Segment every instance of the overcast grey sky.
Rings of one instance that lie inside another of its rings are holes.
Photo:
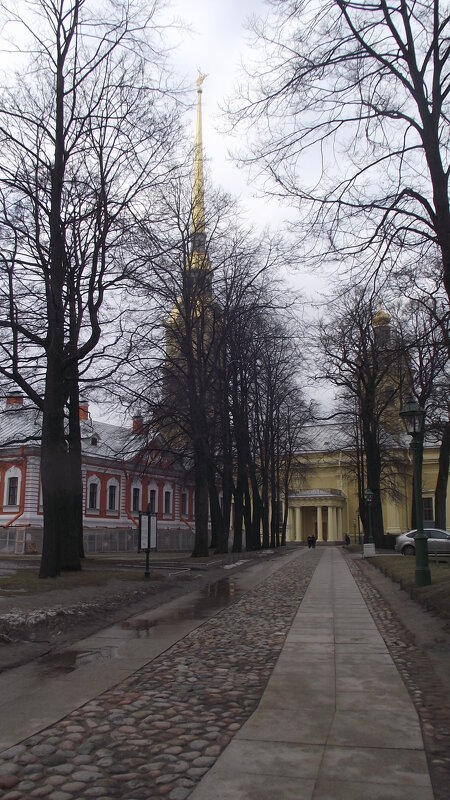
[[[226,98],[232,96],[235,85],[238,79],[241,60],[246,54],[248,32],[245,28],[246,21],[252,14],[265,15],[265,0],[172,0],[170,7],[171,13],[186,22],[186,28],[177,34],[178,45],[173,54],[173,64],[187,82],[192,81],[193,96],[195,100],[195,82],[199,68],[208,76],[203,85],[202,105],[203,109],[203,137],[205,154],[214,183],[233,194],[241,197],[251,216],[263,224],[273,221],[274,210],[267,207],[267,201],[258,201],[251,199],[257,188],[248,185],[247,174],[244,170],[239,170],[229,157],[228,150],[236,143],[218,130],[225,127],[220,109]],[[195,111],[191,115],[193,135],[195,128]]]

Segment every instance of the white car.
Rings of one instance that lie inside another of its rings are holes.
[[[446,531],[439,529],[434,529],[427,528],[423,531],[427,535],[428,541],[428,553],[450,554],[450,534]],[[412,530],[408,532],[400,535],[396,539],[395,550],[405,555],[415,555],[415,542],[414,537],[418,530]]]

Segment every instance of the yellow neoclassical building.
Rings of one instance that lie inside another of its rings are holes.
[[[298,456],[299,467],[291,483],[287,532],[287,541],[297,542],[306,541],[308,536],[314,534],[319,542],[341,542],[348,533],[352,542],[357,541],[363,532],[358,509],[358,488],[355,452],[346,445],[340,427],[332,422],[308,427],[308,438],[312,445]],[[405,433],[403,446],[396,450],[396,462],[403,455],[403,466],[394,474],[397,497],[394,501],[388,491],[382,491],[382,501],[384,528],[386,534],[396,535],[411,528],[412,488],[412,454],[409,448],[409,438]],[[433,523],[435,510],[434,499],[438,470],[439,448],[435,442],[425,442],[422,479],[422,491],[425,526]],[[450,502],[447,496],[447,529],[450,521]]]

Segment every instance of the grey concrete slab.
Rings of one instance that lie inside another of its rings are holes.
[[[334,709],[333,704],[299,709],[274,707],[264,698],[252,716],[242,727],[235,737],[237,740],[244,739],[277,743],[282,742],[291,742],[309,745],[322,745],[326,743],[334,717]]]
[[[337,685],[339,686],[339,681],[348,679],[355,683],[360,676],[378,684],[384,681],[389,684],[390,682],[397,683],[399,680],[399,675],[393,663],[383,656],[383,661],[370,660],[369,656],[366,664],[359,659],[355,659],[349,658],[348,662],[336,660],[335,664]],[[354,690],[358,690],[357,685]]]
[[[285,645],[277,663],[277,669],[281,672],[289,671],[295,669],[298,675],[298,668],[300,663],[315,666],[317,675],[321,674],[328,675],[330,668],[334,670],[335,664],[335,660],[332,653],[325,651],[309,652],[309,649],[302,653],[299,661],[299,652],[297,646]]]
[[[334,674],[334,670],[328,670],[325,672],[316,672],[315,675],[312,671],[302,670],[300,661],[298,667],[303,673],[299,675],[294,669],[281,669],[277,674],[276,679],[267,688],[290,686],[291,691],[306,698],[315,698],[319,696],[330,696],[334,701],[335,695]]]
[[[405,688],[400,693],[394,688],[387,686],[388,687],[378,688],[372,691],[348,691],[350,692],[337,691],[335,700],[336,710],[345,711],[352,711],[364,708],[376,707],[378,709],[386,711],[389,716],[398,712],[405,713],[407,710],[412,713],[412,717],[416,719],[416,713],[414,708],[411,709],[411,700]]]
[[[315,778],[323,758],[324,746],[308,745],[286,742],[281,742],[274,746],[272,742],[247,740],[240,738],[232,741],[218,761],[217,766],[221,773],[235,774],[240,768],[243,762],[246,764],[246,774],[289,777]]]
[[[357,652],[362,655],[374,652],[385,653],[389,654],[389,651],[385,643],[380,636],[378,640],[373,640],[367,643],[359,642]],[[355,649],[354,644],[349,642],[336,642],[334,644],[335,653],[350,654],[355,654]]]
[[[308,641],[308,648],[303,648],[299,650],[298,645],[303,643],[303,637],[299,634],[290,634],[286,639],[285,646],[282,650],[292,647],[296,649],[297,653],[300,653],[305,656],[310,655],[311,656],[316,653],[326,656],[327,654],[332,657],[335,655],[336,647],[330,636],[330,641]]]
[[[280,776],[272,777],[265,775],[249,775],[242,771],[237,775],[230,776],[229,774],[217,772],[213,769],[204,778],[189,797],[198,800],[275,800],[313,800],[314,779],[290,778]]]
[[[378,687],[383,685],[383,680],[382,676],[386,673],[380,669],[377,673],[363,674],[355,672],[355,675],[344,675],[336,674],[336,692],[349,692],[351,691],[364,692],[376,691]],[[391,681],[389,688],[394,691],[402,692],[404,688],[404,684],[398,672],[389,672],[388,676],[385,680]]]
[[[297,714],[305,711],[319,713],[322,708],[330,709],[334,712],[336,705],[336,697],[333,689],[331,688],[320,693],[316,693],[312,696],[309,692],[300,691],[296,688],[293,689],[289,683],[282,683],[278,682],[268,685],[265,691],[264,696],[259,707],[264,708],[270,705],[273,709],[290,709]]]
[[[397,784],[376,784],[366,780],[359,782],[347,782],[336,778],[329,781],[319,780],[314,789],[312,800],[434,800],[434,795],[430,786],[424,787],[401,786]]]
[[[371,650],[362,652],[360,647],[355,653],[354,649],[342,651],[340,646],[336,645],[334,656],[337,669],[343,668],[347,666],[354,671],[362,670],[369,671],[375,666],[382,665],[389,665],[390,669],[395,669],[393,662],[388,650],[376,651]]]
[[[324,752],[324,756],[321,766],[321,780],[328,780],[339,779],[344,775],[347,782],[353,781],[361,783],[364,777],[371,783],[427,788],[429,784],[427,773],[426,757],[423,750],[395,748],[334,747],[329,745]]]
[[[306,644],[334,644],[334,632],[326,633],[319,631],[309,631],[300,632],[300,630],[296,636],[296,640],[299,645]]]
[[[405,713],[397,709],[394,713],[388,713],[386,708],[367,707],[363,705],[359,710],[336,710],[328,739],[328,745],[350,745],[362,747],[395,748],[401,743],[401,747],[421,750],[423,743],[420,726],[417,715],[408,709]]]
[[[335,640],[336,644],[350,643],[354,645],[367,644],[376,644],[379,638],[379,634],[377,630],[369,631],[371,630],[365,631],[361,630],[353,633],[335,633]]]

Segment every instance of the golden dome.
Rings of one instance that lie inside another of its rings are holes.
[[[378,311],[374,315],[372,319],[372,324],[373,328],[385,327],[390,325],[391,318],[387,311],[383,310],[380,302]]]
[[[180,316],[180,310],[181,298],[179,297],[176,302],[172,308],[172,309],[169,316],[169,324],[170,324],[177,321],[179,316]]]

